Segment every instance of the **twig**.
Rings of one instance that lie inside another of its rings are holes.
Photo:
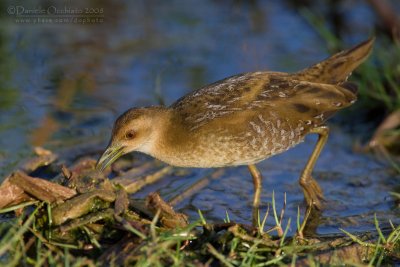
[[[165,175],[169,174],[172,170],[172,166],[167,166],[150,175],[148,175],[139,180],[133,182],[127,185],[119,184],[124,187],[124,188],[128,194],[132,194],[135,193],[141,189],[145,186],[153,183],[164,177]]]
[[[107,218],[112,218],[114,214],[114,210],[109,208],[105,210],[101,210],[95,213],[92,213],[87,215],[82,218],[75,219],[70,222],[67,223],[60,227],[60,231],[62,232],[66,232],[72,229],[82,226],[86,225],[89,223],[93,223],[100,220]]]
[[[208,174],[201,178],[197,181],[191,185],[184,191],[178,194],[172,198],[170,199],[169,203],[174,206],[176,205],[185,199],[191,196],[197,192],[204,188],[212,181],[217,179],[221,177],[224,172],[224,169],[220,168],[215,170],[210,174]]]
[[[128,181],[132,181],[132,177],[142,175],[147,171],[153,166],[154,166],[154,161],[149,161],[137,166],[136,166],[119,175],[111,180],[115,183],[123,184],[124,183]]]
[[[21,171],[17,171],[10,176],[9,182],[19,187],[29,194],[40,200],[52,203],[70,198],[76,194],[76,191],[70,188],[39,178],[34,178],[29,176]]]

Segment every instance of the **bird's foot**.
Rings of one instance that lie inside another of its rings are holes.
[[[310,176],[311,177],[304,178],[300,178],[299,182],[303,190],[305,199],[309,207],[313,207],[317,209],[318,210],[322,210],[323,206],[322,202],[324,202],[323,192],[322,191],[317,181]]]

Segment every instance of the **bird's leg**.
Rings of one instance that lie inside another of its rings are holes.
[[[253,225],[257,226],[259,213],[260,197],[261,192],[262,188],[262,175],[254,164],[248,165],[248,167],[253,179],[254,191],[253,206],[253,210],[252,215]]]
[[[300,184],[303,190],[306,202],[309,206],[313,206],[318,209],[322,209],[321,201],[323,198],[323,193],[320,187],[317,182],[312,178],[311,173],[318,158],[322,149],[324,146],[327,140],[329,132],[329,128],[326,126],[321,126],[311,130],[310,133],[315,133],[319,135],[318,140],[314,149],[303,171],[299,180],[299,184]]]

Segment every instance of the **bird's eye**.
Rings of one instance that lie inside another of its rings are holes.
[[[132,139],[134,138],[136,134],[134,130],[130,130],[125,133],[125,138],[128,139]]]

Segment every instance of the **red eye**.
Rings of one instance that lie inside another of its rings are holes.
[[[125,138],[128,139],[132,139],[134,138],[136,134],[135,131],[131,130],[127,131],[125,134]]]

